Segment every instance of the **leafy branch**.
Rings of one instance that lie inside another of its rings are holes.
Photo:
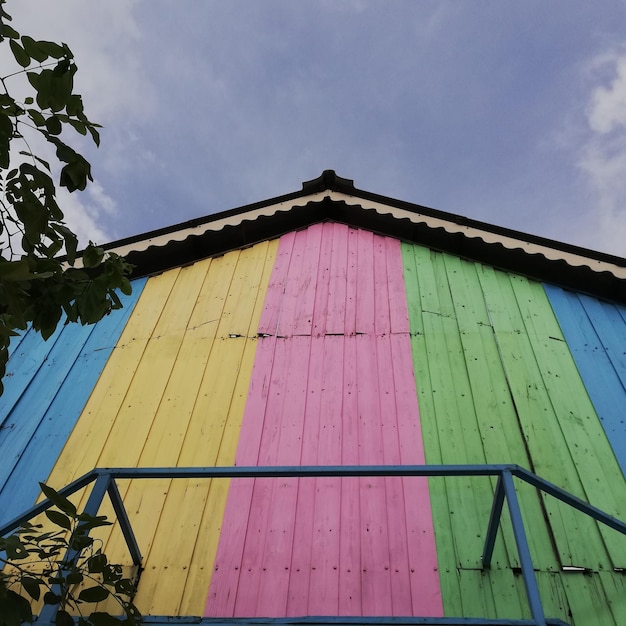
[[[79,513],[71,502],[51,488],[41,483],[42,490],[58,510],[48,509],[45,514],[49,521],[48,525],[26,523],[13,535],[0,539],[0,563],[4,566],[0,574],[0,625],[5,626],[18,626],[24,622],[33,623],[31,601],[40,602],[57,607],[55,622],[57,626],[75,626],[73,615],[78,616],[78,626],[134,626],[140,622],[142,616],[133,602],[136,584],[131,578],[125,577],[121,566],[110,563],[96,540],[89,535],[92,529],[111,524],[105,517]],[[86,609],[94,604],[112,599],[119,605],[119,617],[102,611]]]
[[[71,192],[84,190],[93,179],[89,162],[66,141],[67,132],[89,137],[97,146],[100,142],[99,125],[89,120],[84,110],[82,97],[74,92],[74,78],[78,68],[68,44],[35,39],[21,34],[9,24],[11,17],[5,10],[6,0],[0,0],[0,45],[8,46],[17,68],[0,77],[0,381],[5,372],[10,337],[30,326],[46,339],[50,337],[60,321],[90,324],[122,306],[117,290],[129,295],[131,288],[128,278],[131,268],[120,256],[103,250],[92,243],[79,256],[77,236],[65,223],[63,212],[56,200],[56,188],[53,176],[58,178],[58,184]],[[54,151],[57,161],[52,165],[32,150],[36,137],[45,141]],[[11,94],[17,92],[30,94],[20,99]]]

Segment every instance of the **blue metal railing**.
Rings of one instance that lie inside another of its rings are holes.
[[[321,466],[241,467],[137,468],[115,468],[95,469],[60,490],[59,494],[68,497],[90,484],[94,484],[83,512],[96,516],[104,497],[108,493],[135,566],[141,566],[142,556],[116,483],[119,479],[235,478],[318,477],[455,477],[470,477],[475,476],[498,477],[482,557],[482,568],[489,569],[505,500],[508,506],[532,620],[466,618],[433,618],[405,617],[371,618],[319,617],[274,619],[250,618],[223,619],[219,618],[145,617],[143,622],[155,624],[181,624],[197,623],[217,625],[248,624],[318,625],[331,623],[335,626],[394,624],[403,626],[423,624],[433,626],[489,625],[494,626],[568,626],[562,621],[545,617],[513,478],[517,478],[625,535],[626,524],[523,468],[516,465],[412,465],[408,466]],[[9,534],[31,519],[54,505],[46,499],[0,528],[0,537]],[[47,606],[42,609],[37,624],[43,626],[53,622],[55,607]]]

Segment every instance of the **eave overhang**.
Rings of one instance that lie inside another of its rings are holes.
[[[386,235],[510,271],[610,300],[626,303],[626,259],[550,240],[356,189],[350,180],[338,177],[331,171],[325,171],[318,179],[304,183],[301,191],[112,243],[105,247],[125,256],[135,267],[133,277],[154,274],[176,266],[189,264],[203,258],[220,255],[230,250],[249,246],[319,222],[332,221]]]

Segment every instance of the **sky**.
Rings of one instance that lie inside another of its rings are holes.
[[[95,182],[85,193],[62,196],[67,220],[85,242],[103,243],[292,192],[327,168],[353,180],[357,188],[595,250],[626,256],[626,0],[508,0],[108,0],[8,0],[6,7],[17,30],[37,38],[68,43],[80,68],[75,80],[89,118],[104,125],[100,149],[76,140],[93,166]]]

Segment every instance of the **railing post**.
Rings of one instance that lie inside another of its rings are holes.
[[[96,516],[108,488],[111,477],[109,473],[104,472],[99,474],[95,482],[88,499],[83,512],[91,516]],[[60,606],[56,605],[44,605],[41,610],[37,620],[38,623],[44,625],[53,623]],[[76,562],[80,555],[81,551],[70,548],[69,547],[62,562],[68,564],[72,564]],[[60,585],[53,585],[50,591],[61,596],[62,590]],[[67,568],[59,566],[59,574],[63,574]]]
[[[142,558],[136,538],[133,531],[125,508],[116,483],[114,478],[112,478],[108,487],[108,493],[122,532],[127,544],[134,565],[140,567]]]
[[[501,475],[507,502],[510,513],[513,530],[519,556],[522,575],[524,580],[532,618],[537,626],[547,626],[536,577],[533,567],[529,546],[524,528],[523,521],[512,475],[509,470],[504,470]]]
[[[489,569],[494,548],[497,534],[500,522],[505,495],[502,473],[500,472],[494,494],[494,498],[487,531],[485,543],[481,559],[483,569]]]

